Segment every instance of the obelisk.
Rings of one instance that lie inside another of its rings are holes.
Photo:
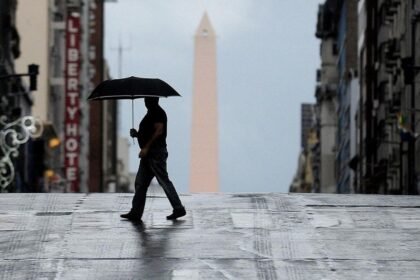
[[[195,34],[194,78],[193,79],[193,98],[192,133],[191,145],[190,192],[219,192],[219,182],[218,127],[217,82],[216,43],[216,35],[208,16],[205,12]]]

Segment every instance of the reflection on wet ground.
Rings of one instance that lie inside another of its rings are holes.
[[[143,222],[134,223],[121,219],[118,215],[129,210],[132,194],[0,194],[0,279],[7,279],[416,279],[420,273],[420,197],[408,196],[264,194],[205,194],[183,195],[182,199],[188,210],[188,215],[176,221],[167,221],[165,217],[172,212],[168,200],[159,193],[149,197]]]

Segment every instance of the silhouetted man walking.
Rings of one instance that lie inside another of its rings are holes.
[[[132,207],[129,213],[120,216],[130,220],[138,220],[142,217],[145,205],[147,190],[154,176],[163,189],[173,208],[173,213],[166,218],[170,221],[186,215],[185,209],[181,202],[179,197],[173,184],[168,177],[167,166],[166,162],[168,155],[166,142],[167,130],[167,117],[165,112],[159,105],[157,97],[147,97],[145,100],[145,105],[148,110],[146,115],[140,123],[138,132],[134,129],[130,129],[130,135],[137,138],[141,150],[139,154],[140,159],[140,164],[135,181],[135,194],[132,201]]]

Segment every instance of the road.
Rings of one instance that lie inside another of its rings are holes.
[[[304,279],[420,279],[420,197],[411,196],[346,195],[257,193],[253,194],[197,194],[180,196],[188,211],[188,215],[175,222],[167,221],[164,217],[171,212],[170,205],[162,193],[152,192],[148,200],[143,224],[124,221],[118,216],[130,208],[132,194],[0,194],[0,279],[7,279],[287,279],[291,280]]]

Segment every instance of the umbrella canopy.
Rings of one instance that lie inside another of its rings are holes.
[[[130,99],[132,100],[132,125],[134,129],[134,105],[133,100],[137,98],[152,97],[158,97],[181,96],[179,93],[163,80],[155,78],[143,78],[131,76],[127,78],[107,80],[102,82],[96,87],[88,98],[88,100],[107,100]]]
[[[88,100],[97,100],[120,99],[132,99],[148,97],[159,97],[180,96],[180,94],[168,84],[161,79],[149,78],[143,78],[131,76],[131,77],[119,79],[107,80],[102,82],[96,87],[88,98]]]

